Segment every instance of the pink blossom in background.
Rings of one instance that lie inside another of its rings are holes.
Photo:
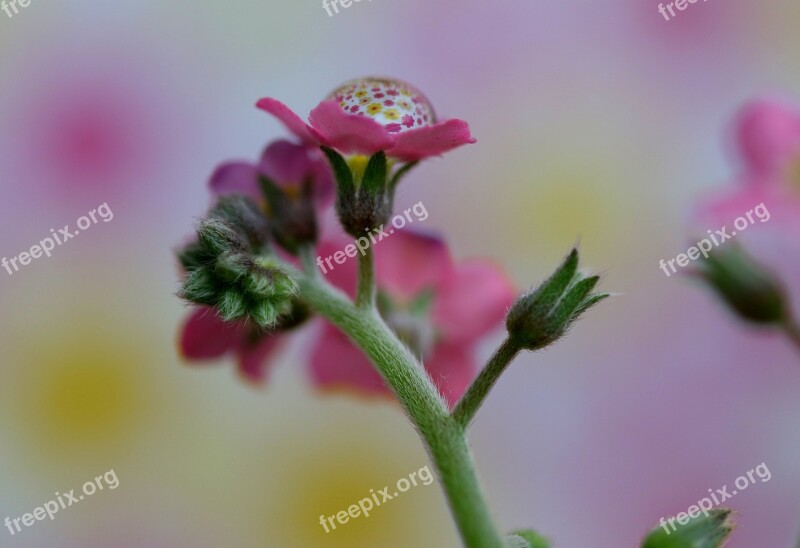
[[[99,197],[108,201],[142,195],[142,189],[156,187],[168,160],[180,160],[166,131],[179,109],[170,107],[170,95],[164,93],[164,81],[154,66],[147,66],[133,52],[115,51],[112,59],[96,52],[87,53],[79,49],[59,52],[59,56],[44,56],[39,63],[29,65],[30,74],[24,81],[9,82],[4,91],[6,105],[13,105],[6,120],[16,128],[14,137],[0,153],[0,159],[6,154],[5,170],[26,183],[21,188],[57,195],[68,202]]]
[[[477,365],[473,355],[476,344],[500,324],[515,295],[513,287],[506,276],[496,267],[483,261],[469,261],[454,263],[444,242],[439,238],[407,229],[396,232],[375,246],[379,300],[389,301],[385,315],[387,321],[422,358],[423,364],[449,403],[453,405],[463,393],[477,372]],[[333,326],[326,324],[313,349],[310,364],[312,378],[317,386],[325,388],[354,388],[360,392],[379,395],[391,395],[379,375],[364,356]],[[329,281],[352,295],[355,291],[357,258],[351,258],[325,274]],[[322,243],[318,252],[323,259],[341,250],[353,241],[342,237]]]
[[[735,152],[741,163],[738,173],[730,186],[701,201],[696,214],[697,220],[711,226],[733,225],[734,220],[763,202],[769,212],[771,226],[780,225],[788,229],[800,227],[800,109],[789,101],[769,98],[760,98],[752,101],[744,106],[735,119],[733,130]]]

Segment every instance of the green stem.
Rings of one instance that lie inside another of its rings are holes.
[[[357,308],[340,292],[332,288],[317,275],[308,274],[300,278],[301,294],[315,309],[345,333],[370,359],[397,396],[407,415],[421,435],[436,469],[464,544],[470,548],[502,548],[503,540],[491,517],[480,487],[472,458],[463,429],[450,415],[446,404],[424,369],[408,349],[386,325],[373,308]]]
[[[376,295],[374,254],[371,247],[368,247],[365,252],[359,254],[358,284],[357,288],[356,305],[360,308],[374,308]]]
[[[467,427],[502,373],[522,348],[512,339],[508,337],[498,348],[456,406],[453,412],[453,418],[463,428]]]

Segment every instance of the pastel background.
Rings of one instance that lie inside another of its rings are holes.
[[[229,362],[197,370],[180,362],[175,335],[187,309],[173,296],[179,283],[172,253],[210,202],[206,179],[217,162],[234,157],[251,158],[283,129],[253,106],[256,99],[270,94],[304,114],[339,83],[363,74],[398,76],[423,88],[441,115],[468,119],[478,142],[418,168],[401,186],[398,206],[423,201],[430,215],[425,225],[446,232],[457,257],[487,256],[505,265],[520,289],[542,278],[578,239],[587,264],[606,273],[603,287],[622,294],[590,312],[556,348],[520,358],[502,379],[473,426],[474,449],[488,496],[503,530],[534,526],[563,547],[633,547],[650,527],[765,461],[773,476],[727,502],[739,512],[740,527],[730,547],[791,547],[800,527],[800,363],[784,340],[743,330],[709,295],[684,279],[664,277],[657,262],[687,250],[690,210],[699,197],[726,184],[736,169],[726,131],[740,103],[767,90],[800,97],[796,0],[708,0],[664,22],[653,0],[570,0],[565,2],[377,0],[357,3],[330,18],[318,2],[141,0],[34,2],[17,16],[0,18],[0,256],[13,256],[106,201],[114,221],[98,224],[12,276],[0,272],[0,519],[19,516],[113,467],[121,483],[13,536],[0,528],[0,545],[24,547],[303,547],[310,546],[455,547],[459,541],[437,486],[420,487],[327,535],[317,522],[428,463],[415,434],[396,406],[340,394],[317,394],[305,379],[303,338],[283,354],[264,389],[242,384]],[[753,241],[796,237],[766,223],[750,230]],[[486,357],[501,330],[481,351]]]

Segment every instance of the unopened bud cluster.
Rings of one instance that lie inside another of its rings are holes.
[[[292,301],[298,290],[296,281],[272,258],[260,254],[267,248],[268,223],[255,204],[243,196],[223,197],[219,203],[197,227],[197,241],[187,246],[178,256],[187,273],[180,295],[190,302],[214,307],[222,318],[227,321],[250,318],[262,327],[274,326],[280,315],[291,313]]]

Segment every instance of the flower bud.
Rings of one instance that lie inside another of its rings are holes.
[[[218,290],[215,277],[212,271],[207,267],[202,267],[189,272],[184,281],[181,296],[186,299],[197,304],[206,305],[215,305]]]
[[[259,253],[269,242],[269,222],[255,202],[246,196],[237,194],[221,196],[216,206],[209,213],[209,217],[225,221],[230,226],[234,227],[252,250]]]
[[[703,548],[718,548],[722,546],[736,527],[731,518],[732,510],[725,508],[721,508],[693,517],[689,517],[685,524],[676,523],[676,519],[668,520],[661,519],[661,524],[652,530],[642,543],[642,548],[680,548],[684,547]]]
[[[694,273],[718,294],[728,306],[743,320],[760,324],[782,324],[789,318],[789,307],[784,289],[778,278],[754,260],[738,245],[730,245],[723,250],[715,250],[702,264],[702,268]]]
[[[246,202],[236,198],[222,200],[198,226],[198,240],[185,248],[178,256],[188,272],[179,295],[190,302],[215,307],[220,316],[226,321],[250,318],[262,327],[273,327],[282,315],[292,316],[296,307],[297,282],[276,261],[256,254],[267,243],[262,234],[259,218]]]
[[[522,296],[513,304],[506,319],[506,324],[509,334],[521,347],[531,350],[544,348],[559,339],[585,310],[610,295],[591,293],[600,278],[597,276],[585,276],[577,270],[579,259],[577,249],[573,249],[553,275],[537,288]]]
[[[247,242],[240,232],[230,223],[221,219],[213,217],[210,217],[203,220],[198,224],[197,231],[198,239],[201,249],[205,250],[209,256],[217,256],[231,250],[243,252],[247,250]]]

